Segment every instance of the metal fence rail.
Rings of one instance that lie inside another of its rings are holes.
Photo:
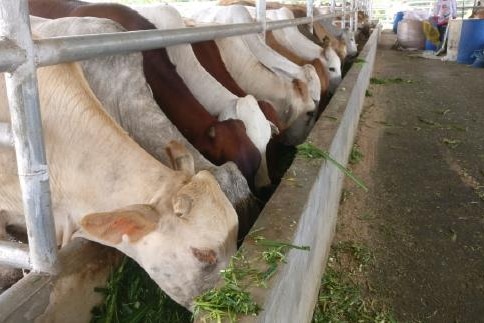
[[[16,154],[29,242],[29,246],[0,241],[0,263],[44,273],[54,274],[58,271],[56,266],[57,252],[53,216],[52,217],[48,170],[43,140],[36,74],[37,67],[93,58],[105,55],[122,54],[180,44],[253,33],[265,33],[265,31],[303,24],[310,24],[316,21],[337,17],[343,14],[334,10],[335,1],[332,1],[332,14],[312,17],[312,0],[308,2],[308,17],[289,20],[272,21],[268,22],[265,18],[266,0],[257,0],[257,22],[246,24],[237,24],[167,30],[134,31],[121,33],[58,37],[33,41],[31,37],[27,0],[0,0],[0,7],[0,46],[0,72],[5,72],[8,101],[12,124],[0,123],[0,146],[14,146]],[[353,20],[358,9],[368,8],[368,1],[353,0],[351,10],[345,12],[345,1],[343,1],[343,12],[350,15],[350,25],[356,26]]]
[[[14,262],[18,266],[31,269],[38,272],[56,273],[57,250],[53,218],[51,208],[49,177],[42,132],[37,85],[35,60],[35,49],[31,38],[28,11],[28,4],[26,0],[1,0],[0,5],[0,18],[4,21],[0,25],[0,35],[4,36],[14,42],[24,53],[24,59],[12,73],[7,73],[5,78],[11,121],[11,131],[15,147],[18,173],[21,187],[24,212],[29,243],[30,256],[27,262],[21,257],[16,257],[16,249],[7,243],[2,243],[0,250],[0,260]],[[11,65],[20,63],[16,61]]]

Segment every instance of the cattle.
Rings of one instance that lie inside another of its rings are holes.
[[[152,155],[166,165],[171,163],[163,148],[173,139],[183,143],[194,158],[196,170],[209,170],[215,177],[224,192],[236,209],[239,216],[239,241],[243,238],[254,222],[260,209],[258,200],[252,195],[246,180],[234,163],[229,162],[219,166],[215,166],[206,159],[190,144],[170,121],[156,103],[143,73],[143,59],[141,53],[134,53],[127,55],[120,55],[97,58],[80,62],[87,80],[96,96],[102,103],[104,108],[113,119],[126,130],[133,139]],[[126,31],[119,24],[108,19],[88,17],[72,17],[50,20],[35,17],[31,17],[31,24],[36,33],[43,37],[100,33],[112,33]]]
[[[320,103],[325,101],[325,97],[328,95],[330,82],[329,77],[329,71],[320,59],[315,59],[311,62],[304,59],[296,55],[290,50],[285,47],[278,42],[271,31],[266,32],[266,42],[273,50],[289,60],[294,63],[300,65],[308,64],[310,63],[315,69],[319,78],[321,86],[321,99]],[[324,47],[329,46],[327,42],[320,44]]]
[[[260,109],[254,97],[250,95],[239,98],[224,87],[201,66],[189,44],[166,47],[171,63],[175,65],[178,73],[192,93],[212,116],[216,116],[219,120],[238,119],[244,122],[247,134],[261,154],[261,164],[255,178],[255,188],[258,190],[271,184],[268,174],[266,155],[266,147],[272,135],[279,132],[276,126],[268,121]],[[137,6],[133,8],[152,23],[159,29],[169,29],[184,28],[185,26],[182,18],[176,9],[166,4],[151,6]]]
[[[230,38],[217,39],[216,42],[225,65],[231,75],[243,90],[254,95],[257,99],[267,100],[274,104],[281,122],[285,123],[288,127],[281,139],[285,143],[289,145],[295,145],[304,141],[314,122],[314,116],[316,109],[316,105],[309,93],[308,88],[306,83],[299,79],[293,78],[282,77],[270,70],[262,64],[258,60],[241,37],[228,37]]]
[[[306,26],[300,25],[298,27],[299,31],[316,43],[323,42],[326,37],[329,37],[331,45],[343,62],[347,56],[351,57],[357,54],[357,48],[355,40],[355,36],[353,32],[345,29],[339,29],[328,27],[328,23],[325,27],[325,21],[315,21],[313,24],[313,30],[314,34],[309,33],[309,31]],[[308,15],[305,7],[297,5],[293,5],[291,6],[287,6],[292,12],[295,18],[305,17]],[[315,9],[315,13],[323,14],[316,7]]]
[[[311,66],[309,61],[308,65],[298,66],[275,52],[263,42],[259,35],[251,34],[240,36],[252,52],[262,64],[280,76],[300,79],[306,82],[308,85],[309,92],[313,100],[319,102],[321,95],[326,89],[321,86],[315,67]],[[245,7],[239,5],[227,6],[229,7],[218,6],[205,9],[196,14],[197,21],[224,23],[224,24],[245,23],[252,23],[253,19],[248,11]]]
[[[315,21],[313,24],[314,33],[319,39],[319,41],[323,41],[324,36],[329,36],[332,40],[331,44],[342,61],[346,58],[346,55],[352,56],[356,55],[357,51],[355,37],[354,33],[346,29],[341,29],[331,28],[328,33],[320,29],[322,28],[326,29],[330,28],[321,21]],[[280,9],[284,7],[290,9],[296,18],[307,16],[306,7],[301,5],[273,2],[266,2],[266,9]],[[250,7],[255,7],[255,1],[237,0],[221,0],[217,3],[220,5],[242,5]],[[318,15],[329,14],[329,12],[316,7],[313,14]],[[298,29],[306,36],[309,36],[311,40],[314,40],[311,35],[301,31],[308,28],[302,25],[298,25]]]
[[[85,80],[77,64],[62,64],[51,67],[40,68],[37,73],[42,121],[45,137],[46,156],[48,161],[56,238],[59,245],[64,245],[73,237],[80,237],[116,248],[135,260],[165,292],[177,302],[191,310],[195,296],[214,285],[218,279],[220,270],[224,268],[236,250],[237,228],[237,215],[212,175],[207,171],[195,172],[191,155],[180,143],[172,142],[167,149],[175,170],[165,166],[150,155],[131,139],[105,112]],[[25,228],[19,179],[17,173],[15,153],[12,148],[0,148],[0,224]],[[5,83],[2,76],[0,83],[0,122],[10,121],[6,98]]]
[[[220,165],[228,161],[233,161],[239,168],[251,187],[254,187],[254,178],[260,164],[261,156],[257,149],[247,136],[245,127],[242,121],[232,119],[221,121],[210,115],[189,90],[181,77],[177,74],[176,67],[170,61],[165,48],[143,51],[143,68],[146,79],[152,90],[154,98],[170,120],[174,123],[183,135],[208,159],[216,165]],[[131,8],[121,5],[112,3],[102,4],[91,4],[77,0],[63,1],[29,0],[29,8],[31,13],[45,18],[57,18],[68,16],[108,18],[117,22],[128,31],[157,29],[155,26]]]
[[[296,27],[289,27],[272,31],[275,39],[283,46],[298,56],[305,60],[322,59],[329,70],[330,86],[329,90],[332,94],[341,81],[341,61],[335,51],[329,46],[324,49],[310,41],[301,34]],[[267,13],[268,18],[275,20],[284,19],[294,19],[294,16],[288,8],[283,7],[283,8],[275,10],[268,10]]]
[[[192,48],[197,59],[207,72],[208,72],[227,89],[234,94],[240,97],[244,97],[248,94],[237,84],[228,71],[223,61],[215,41],[212,40],[208,41],[204,41],[191,44]],[[280,132],[284,131],[286,129],[286,125],[281,122],[274,107],[270,102],[259,100],[258,104],[266,119],[273,123]]]

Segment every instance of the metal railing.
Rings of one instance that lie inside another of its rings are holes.
[[[7,94],[11,119],[11,124],[0,123],[0,145],[15,148],[28,236],[29,246],[10,242],[0,242],[0,263],[54,275],[57,271],[57,250],[51,204],[48,170],[42,132],[36,73],[38,67],[116,54],[123,54],[180,44],[253,33],[265,33],[265,31],[303,24],[310,24],[316,21],[342,16],[334,11],[327,15],[312,16],[312,10],[308,10],[308,17],[289,20],[265,21],[265,0],[257,0],[257,18],[255,23],[225,25],[167,30],[136,31],[117,33],[48,38],[39,40],[32,40],[30,29],[27,0],[0,0],[0,38],[0,72],[5,72]],[[353,0],[352,10],[357,10],[369,1]],[[308,0],[308,8],[312,8],[312,0]]]

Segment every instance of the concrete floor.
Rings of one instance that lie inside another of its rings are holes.
[[[369,91],[374,95],[366,100],[357,141],[365,157],[361,162],[353,167],[354,173],[364,179],[370,188],[370,193],[363,193],[350,183],[346,183],[347,199],[341,206],[336,240],[356,240],[366,242],[375,253],[375,262],[366,278],[367,292],[373,294],[393,311],[398,321],[411,322],[484,322],[484,70],[448,62],[419,58],[410,53],[391,49],[395,36],[384,31],[380,44],[373,77],[380,79],[402,78],[403,82],[394,84],[371,85]]]

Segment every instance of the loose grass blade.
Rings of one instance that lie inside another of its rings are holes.
[[[312,159],[316,159],[323,158],[331,162],[347,176],[366,192],[368,191],[368,189],[363,182],[354,176],[351,171],[350,171],[345,167],[333,158],[332,158],[328,152],[320,149],[308,142],[307,142],[297,146],[298,155],[305,158]]]

